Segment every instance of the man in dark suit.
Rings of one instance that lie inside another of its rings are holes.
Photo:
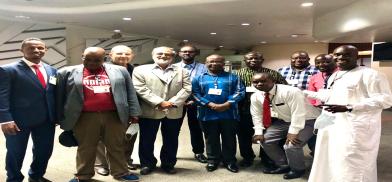
[[[94,164],[98,142],[101,140],[106,147],[110,170],[111,175],[116,179],[122,181],[138,181],[139,178],[135,175],[128,172],[125,155],[124,141],[126,128],[129,123],[138,122],[138,116],[141,113],[135,90],[133,86],[131,78],[126,68],[115,65],[103,64],[105,55],[105,49],[98,47],[89,47],[84,51],[82,59],[84,64],[66,67],[58,71],[58,86],[57,91],[59,122],[62,129],[67,130],[72,130],[78,143],[76,162],[77,172],[74,177],[70,182],[80,182],[89,181],[94,175]]]
[[[42,62],[41,59],[47,50],[44,42],[37,38],[29,38],[22,41],[21,51],[24,57],[20,61],[6,65],[0,67],[0,121],[1,127],[6,139],[6,146],[7,150],[6,159],[7,182],[22,182],[24,177],[20,170],[21,170],[30,134],[33,142],[33,160],[30,166],[29,175],[29,182],[48,182],[49,180],[43,177],[46,171],[48,161],[52,154],[55,129],[54,92],[56,81],[56,69]]]

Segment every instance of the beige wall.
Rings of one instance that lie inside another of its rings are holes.
[[[392,91],[392,62],[383,62],[373,61],[371,65],[373,69],[377,70],[385,74],[389,82],[389,85]]]
[[[292,53],[299,50],[303,50],[309,53],[310,59],[311,59],[310,64],[314,64],[313,58],[319,54],[326,53],[328,52],[328,44],[324,43],[303,43],[301,44],[267,44],[263,45],[255,46],[252,50],[261,52],[263,55],[265,60],[263,64],[263,66],[268,68],[275,69],[275,70],[281,67],[286,66],[290,64],[290,60],[289,59]]]

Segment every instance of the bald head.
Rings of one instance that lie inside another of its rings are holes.
[[[344,45],[336,48],[333,53],[334,58],[338,66],[341,70],[350,70],[356,67],[357,67],[358,51],[358,50],[355,46],[349,45]]]
[[[111,59],[114,64],[126,67],[128,63],[132,62],[134,55],[132,49],[127,46],[123,45],[116,45],[118,46],[113,47],[110,52],[109,55]]]
[[[327,73],[328,75],[332,73],[336,68],[336,64],[334,60],[332,55],[328,54],[320,54],[316,56],[314,60],[315,64],[315,67],[321,71]]]
[[[86,48],[82,56],[83,64],[85,68],[91,71],[94,71],[102,67],[104,61],[105,55],[105,51],[103,48],[99,47],[89,47],[87,48]]]
[[[223,56],[216,54],[214,54],[207,57],[206,60],[205,64],[209,72],[213,74],[217,74],[224,71],[225,59]]]
[[[273,77],[268,73],[256,73],[252,78],[252,83],[255,88],[262,91],[266,92],[270,91],[273,87],[275,83]]]
[[[309,61],[310,59],[308,53],[304,51],[295,51],[291,56],[291,66],[296,69],[301,70],[302,70],[309,66],[310,65]]]

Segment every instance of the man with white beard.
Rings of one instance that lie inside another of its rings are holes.
[[[172,64],[175,53],[173,49],[169,47],[157,47],[152,52],[152,57],[155,63],[140,66],[135,68],[133,74],[133,81],[139,100],[142,111],[139,124],[140,126],[139,153],[141,168],[140,174],[145,175],[149,174],[156,168],[157,160],[154,155],[154,144],[159,127],[161,124],[161,130],[163,143],[160,154],[161,167],[167,174],[173,174],[177,172],[174,167],[176,163],[176,157],[178,146],[178,138],[182,120],[183,109],[183,105],[191,92],[191,85],[188,72],[184,70],[178,65]]]

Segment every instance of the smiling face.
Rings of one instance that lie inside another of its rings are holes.
[[[197,51],[195,47],[189,46],[185,46],[181,48],[178,55],[179,55],[184,63],[189,64],[193,63],[195,58],[197,54]]]
[[[126,67],[128,63],[129,63],[133,60],[134,56],[132,49],[126,46],[120,46],[122,45],[113,47],[109,55],[111,58],[113,63],[117,65],[124,66]]]
[[[310,59],[307,52],[302,51],[298,51],[294,53],[293,53],[291,57],[291,66],[295,68],[296,69],[302,70],[303,69],[310,65],[309,61]]]
[[[257,70],[257,69],[261,68],[262,64],[264,60],[262,55],[258,53],[255,52],[251,52],[249,53],[244,56],[244,61],[247,67],[253,70]]]
[[[21,51],[23,54],[24,58],[34,63],[38,64],[43,56],[44,56],[47,50],[44,42],[37,40],[27,40],[29,41],[24,41],[23,45],[22,43]]]
[[[338,67],[342,70],[350,70],[356,67],[357,66],[358,52],[357,48],[353,46],[349,45],[345,45],[339,47],[334,50],[333,55]]]
[[[103,64],[104,63],[105,51],[103,48],[97,47],[88,47],[84,52],[82,56],[83,63],[84,67],[90,71],[94,71],[99,69]]]
[[[328,54],[321,54],[317,56],[316,57],[314,61],[315,61],[315,67],[321,71],[322,72],[331,73],[335,70],[336,66],[336,62],[334,61],[333,56],[332,56]]]
[[[206,60],[205,64],[207,68],[210,73],[217,74],[224,71],[224,67],[225,63],[224,62],[225,60],[223,56],[218,55],[214,54],[215,55],[208,56],[206,59]]]
[[[259,74],[255,74],[252,78],[252,83],[255,88],[261,91],[266,92],[270,91],[273,87],[275,83],[274,82],[271,76],[267,73],[257,73]]]
[[[173,49],[168,47],[157,47],[159,48],[155,48],[152,53],[152,57],[155,63],[159,65],[160,67],[165,68],[170,64],[172,63],[173,59],[175,54]]]

